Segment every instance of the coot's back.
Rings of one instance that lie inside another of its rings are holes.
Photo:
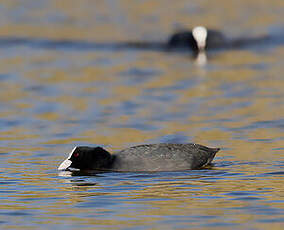
[[[123,171],[178,171],[192,169],[197,169],[207,165],[212,161],[215,155],[219,150],[219,148],[209,148],[201,145],[195,144],[175,144],[164,143],[160,144],[141,145],[128,148],[114,154],[115,160],[113,161],[112,170]]]

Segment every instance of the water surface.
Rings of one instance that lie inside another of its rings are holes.
[[[210,51],[206,66],[198,66],[190,53],[182,52],[169,53],[152,50],[118,49],[82,46],[82,45],[130,41],[166,41],[168,35],[180,26],[189,27],[201,24],[220,29],[229,36],[260,36],[264,34],[279,35],[283,26],[283,1],[260,2],[255,0],[247,1],[179,1],[173,5],[170,1],[95,1],[9,1],[0,4],[0,42],[7,38],[26,38],[26,42],[16,41],[0,45],[0,167],[0,229],[7,229],[191,229],[281,229],[284,221],[283,188],[284,165],[283,136],[284,121],[283,92],[283,66],[284,46],[280,43],[248,47],[238,50]],[[158,142],[194,142],[223,149],[216,156],[213,167],[200,170],[176,172],[142,173],[104,173],[89,175],[58,174],[57,167],[75,145],[102,145],[111,152],[137,144]],[[80,45],[62,43],[49,47],[36,42],[41,41],[61,41],[68,40],[81,41]]]

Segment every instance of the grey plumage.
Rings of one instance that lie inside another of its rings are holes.
[[[112,168],[113,170],[126,171],[173,171],[180,170],[195,169],[200,168],[207,165],[212,162],[215,155],[219,150],[218,148],[209,148],[201,145],[195,144],[174,144],[164,143],[160,144],[142,145],[131,147],[113,154],[115,159]]]

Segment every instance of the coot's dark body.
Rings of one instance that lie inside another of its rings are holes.
[[[74,148],[67,159],[59,166],[58,170],[66,170],[71,168],[75,168],[83,170],[101,170],[124,171],[176,171],[193,169],[197,169],[205,166],[211,163],[215,155],[219,150],[219,148],[210,148],[196,144],[168,144],[164,143],[162,144],[158,144],[142,145],[131,147],[113,154],[111,154],[102,148],[100,147],[85,147],[83,146]]]
[[[142,145],[133,147],[126,149],[114,154],[115,160],[111,168],[115,170],[132,171],[171,171],[193,169],[197,169],[202,167],[210,163],[219,149],[208,148],[204,146],[195,144],[154,144],[150,145]]]

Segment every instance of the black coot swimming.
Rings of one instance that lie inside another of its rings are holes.
[[[177,144],[164,143],[160,144],[153,144],[136,146],[125,149],[114,154],[111,154],[101,147],[91,147],[83,146],[75,147],[69,155],[66,160],[62,162],[58,168],[58,170],[70,170],[74,169],[87,170],[100,170],[123,171],[178,171],[183,170],[198,169],[211,163],[216,153],[221,149],[217,148],[210,148],[197,144]]]
[[[225,47],[228,45],[228,41],[224,35],[220,32],[216,30],[206,29],[206,28],[202,26],[198,26],[191,29],[193,30],[181,31],[176,33],[171,36],[168,41],[168,47],[171,48],[184,48],[186,47],[191,49],[196,52],[199,52],[207,50],[205,49],[218,48]]]
[[[275,37],[273,40],[271,36],[265,35],[258,37],[246,37],[230,38],[226,37],[223,33],[217,30],[208,29],[202,26],[198,26],[190,30],[186,30],[178,32],[172,35],[168,40],[167,47],[170,49],[183,49],[185,48],[193,50],[193,52],[197,53],[204,53],[204,51],[214,49],[237,49],[244,48],[250,46],[262,45],[270,43],[274,41],[274,43],[279,43],[279,38]]]

